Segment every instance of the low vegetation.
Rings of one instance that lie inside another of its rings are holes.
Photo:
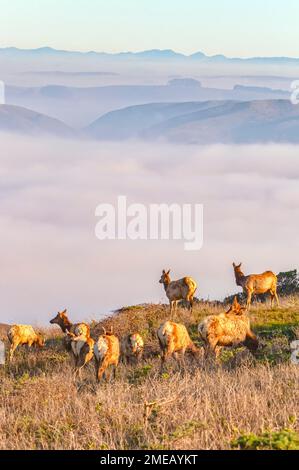
[[[221,355],[221,364],[205,360],[201,354],[196,361],[187,350],[184,364],[179,368],[171,359],[161,375],[160,368],[160,349],[155,330],[169,318],[169,305],[143,305],[125,308],[100,322],[91,322],[91,335],[95,340],[106,329],[113,327],[114,334],[120,337],[131,332],[140,332],[145,342],[143,358],[138,364],[119,364],[115,378],[96,384],[93,361],[83,369],[82,379],[74,378],[68,353],[65,349],[64,336],[60,329],[53,327],[41,331],[47,339],[44,349],[27,349],[21,346],[17,349],[12,363],[0,368],[0,449],[253,449],[298,449],[299,413],[299,366],[290,362],[290,342],[299,338],[299,297],[295,296],[282,298],[280,308],[270,309],[269,303],[253,304],[250,313],[252,329],[259,339],[259,349],[252,355],[245,347],[223,348]],[[221,313],[227,308],[218,303],[199,302],[194,304],[193,313],[182,307],[178,308],[174,320],[185,324],[192,340],[199,349],[203,346],[197,331],[198,323],[208,315]]]

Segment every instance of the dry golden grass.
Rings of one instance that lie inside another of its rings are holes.
[[[281,309],[270,310],[268,305],[253,306],[251,313],[253,328],[261,338],[261,349],[254,359],[243,347],[223,352],[221,367],[188,359],[186,368],[180,371],[172,361],[168,366],[168,373],[161,376],[159,372],[158,344],[155,336],[156,328],[169,316],[166,306],[153,305],[127,308],[102,323],[107,327],[113,325],[115,333],[119,335],[133,331],[139,331],[144,335],[147,346],[144,362],[136,367],[120,365],[116,380],[96,385],[93,365],[89,365],[84,372],[82,381],[74,381],[67,353],[63,350],[62,337],[58,329],[45,329],[48,340],[46,348],[42,351],[18,349],[14,363],[9,368],[0,370],[0,449],[230,449],[239,437],[250,434],[258,436],[267,431],[274,432],[288,429],[287,433],[298,432],[299,402],[299,365],[290,364],[289,342],[297,336],[299,321],[299,299],[286,299]],[[185,323],[193,339],[199,343],[196,332],[198,321],[206,315],[223,311],[223,307],[217,305],[201,304],[196,306],[192,318],[187,310],[179,309],[177,319]],[[92,331],[94,336],[101,332],[101,324],[92,324]],[[297,445],[293,439],[293,447]],[[287,446],[283,440],[282,446]]]

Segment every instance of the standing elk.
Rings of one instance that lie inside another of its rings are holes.
[[[68,337],[70,338],[70,342],[72,351],[74,358],[75,376],[79,376],[81,379],[82,371],[83,367],[93,358],[94,354],[94,345],[95,343],[93,339],[89,336],[80,335],[78,336],[71,332],[67,332]]]
[[[144,347],[144,343],[143,339],[140,334],[136,333],[124,336],[121,340],[120,348],[122,360],[126,360],[127,364],[134,361],[137,363],[141,360],[143,352]]]
[[[85,323],[78,323],[74,324],[70,322],[67,313],[66,308],[64,311],[60,312],[51,320],[50,319],[50,324],[57,324],[65,334],[64,340],[64,344],[66,349],[70,354],[72,363],[73,361],[76,372],[84,366],[77,366],[82,363],[82,355],[78,355],[79,351],[83,345],[83,341],[85,344],[82,353],[87,351],[89,346],[87,345],[91,342],[90,331],[90,327]],[[76,343],[74,341],[77,336],[80,342]],[[87,362],[89,361],[88,357],[88,353],[85,354]],[[78,374],[81,375],[81,372]]]
[[[161,350],[161,371],[163,370],[166,360],[172,356],[179,364],[179,353],[181,353],[182,362],[184,362],[184,357],[186,350],[190,350],[194,357],[198,356],[200,352],[199,348],[196,347],[192,341],[186,328],[183,324],[175,323],[171,321],[167,321],[158,328],[157,335]]]
[[[7,334],[8,339],[10,343],[10,356],[9,354],[10,361],[12,361],[14,353],[16,349],[19,345],[28,345],[30,348],[32,345],[36,345],[40,347],[44,347],[44,340],[40,334],[36,334],[32,326],[28,325],[13,325],[9,330]]]
[[[258,342],[257,338],[251,330],[250,325],[250,321],[245,307],[241,307],[236,296],[232,305],[226,313],[222,313],[218,315],[212,315],[207,317],[199,324],[198,329],[199,334],[205,343],[206,349],[206,358],[211,351],[215,356],[217,360],[223,346],[234,346],[242,343],[252,352],[258,348]]]
[[[252,296],[256,294],[264,294],[270,291],[271,299],[271,308],[273,308],[275,299],[279,307],[279,299],[277,293],[277,276],[271,271],[267,271],[261,274],[254,274],[245,276],[241,270],[242,262],[238,265],[233,263],[234,272],[237,286],[242,287],[243,291],[247,296],[247,308],[249,309],[251,304]]]
[[[106,376],[106,372],[109,366],[113,366],[113,374],[115,379],[116,373],[116,367],[118,366],[120,354],[120,350],[119,341],[117,337],[112,334],[112,328],[109,333],[103,328],[104,334],[99,337],[94,346],[94,352],[96,368],[96,379],[99,383],[103,376]]]
[[[175,281],[171,281],[170,275],[170,270],[167,271],[163,270],[162,275],[159,282],[164,285],[165,292],[168,299],[170,303],[170,311],[171,319],[173,316],[173,312],[175,312],[177,308],[178,301],[183,300],[189,302],[190,306],[191,314],[193,309],[193,301],[195,292],[197,288],[196,282],[190,277],[185,277],[179,280]]]
[[[73,333],[77,336],[82,335],[87,336],[85,337],[90,336],[90,326],[85,323],[77,323],[75,324],[71,323],[69,319],[67,314],[67,310],[65,309],[64,311],[60,312],[51,320],[50,319],[50,324],[56,324],[60,327],[64,334],[68,332]]]

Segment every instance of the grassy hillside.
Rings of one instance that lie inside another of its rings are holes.
[[[281,308],[271,310],[267,304],[252,306],[251,316],[253,329],[260,337],[260,347],[256,357],[252,357],[243,347],[223,352],[221,366],[204,363],[202,359],[197,364],[191,357],[187,358],[185,369],[178,370],[176,363],[170,361],[167,371],[161,376],[159,372],[159,350],[155,332],[160,323],[168,317],[168,307],[161,305],[149,305],[129,307],[123,309],[101,323],[92,323],[92,332],[95,337],[101,332],[101,326],[113,326],[116,334],[121,335],[130,331],[139,331],[145,338],[146,348],[144,361],[136,367],[119,365],[116,381],[96,385],[93,364],[89,365],[84,372],[82,381],[73,381],[68,355],[63,348],[61,331],[53,327],[44,332],[48,338],[46,348],[41,351],[21,349],[17,350],[14,362],[10,368],[0,368],[0,449],[168,449],[299,448],[299,390],[299,366],[290,362],[290,341],[299,337],[299,298],[286,298]],[[210,313],[220,313],[224,308],[220,304],[199,303],[195,308],[192,317],[186,309],[179,309],[176,319],[185,323],[194,341],[201,345],[196,332],[199,320]]]

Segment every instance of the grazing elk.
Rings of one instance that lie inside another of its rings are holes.
[[[143,339],[140,334],[136,333],[124,336],[121,340],[120,346],[121,356],[128,363],[133,362],[137,363],[141,360],[143,352],[144,347],[144,343]]]
[[[200,351],[193,343],[185,326],[182,324],[175,323],[171,321],[167,321],[158,328],[157,334],[162,354],[161,355],[161,370],[163,370],[166,361],[169,357],[173,356],[178,363],[179,359],[178,353],[181,353],[182,360],[184,363],[184,357],[186,350],[190,350],[194,357],[198,356]]]
[[[271,299],[271,308],[274,304],[274,298],[279,306],[279,299],[277,293],[277,277],[272,271],[267,271],[261,274],[254,274],[245,276],[241,270],[242,262],[238,266],[233,262],[233,266],[237,285],[242,287],[243,291],[247,296],[247,308],[250,308],[252,296],[256,294],[264,294],[270,291]]]
[[[80,335],[78,336],[71,332],[67,332],[68,337],[70,338],[70,342],[72,351],[74,358],[75,376],[77,375],[81,377],[82,370],[85,365],[93,358],[94,354],[94,345],[95,343],[93,339],[89,336]]]
[[[10,361],[12,361],[14,353],[16,349],[19,345],[27,345],[30,347],[33,345],[37,345],[40,347],[44,347],[44,340],[41,335],[35,332],[32,326],[28,325],[13,325],[9,330],[7,334],[10,344]]]
[[[218,315],[211,315],[204,319],[198,326],[198,330],[200,337],[204,340],[206,347],[206,358],[211,351],[215,356],[217,360],[223,346],[234,346],[242,343],[252,352],[256,350],[258,346],[258,342],[257,338],[251,330],[250,325],[250,321],[245,307],[241,307],[236,296],[232,305],[226,313],[222,313]]]
[[[167,271],[163,270],[162,275],[159,282],[164,285],[165,291],[170,303],[170,314],[172,319],[173,311],[176,311],[178,301],[183,300],[188,301],[190,305],[190,309],[192,314],[194,294],[197,288],[196,282],[190,277],[185,277],[179,280],[175,281],[171,281],[170,275],[170,270]]]
[[[116,373],[116,368],[119,362],[120,352],[119,340],[116,336],[112,334],[112,329],[109,333],[103,328],[104,334],[99,337],[94,346],[94,352],[96,368],[96,380],[99,382],[103,376],[106,376],[106,372],[109,366],[113,366],[113,374],[115,379]]]

